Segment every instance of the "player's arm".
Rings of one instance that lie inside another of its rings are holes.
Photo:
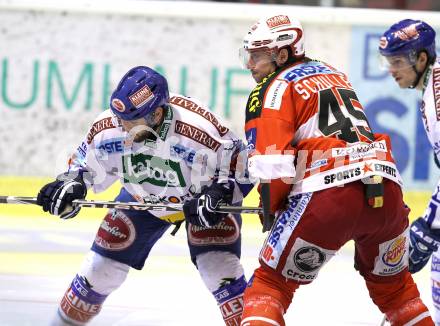
[[[193,171],[192,175],[202,173],[203,170],[213,172],[205,178],[198,174],[199,179],[210,179],[201,189],[201,191],[185,202],[183,208],[186,219],[192,224],[207,227],[211,227],[219,223],[222,219],[226,217],[227,213],[221,213],[217,212],[218,207],[223,204],[231,205],[232,203],[241,202],[243,198],[253,187],[248,184],[243,184],[236,179],[241,173],[236,173],[238,156],[244,148],[242,141],[234,136],[231,131],[220,137],[217,135],[215,130],[210,130],[211,137],[217,137],[216,140],[220,145],[217,151],[211,151],[206,154],[213,156],[207,158],[207,168],[199,168],[193,164]],[[206,127],[205,131],[209,131]]]
[[[293,136],[292,129],[292,124],[285,120],[280,118],[273,117],[267,118],[261,117],[250,121],[246,126],[246,130],[248,141],[252,142],[255,149],[254,153],[250,155],[248,166],[251,178],[267,181],[270,181],[270,191],[271,213],[273,214],[284,206],[284,202],[291,190],[292,184],[286,181],[295,176],[294,159],[294,151],[290,144]],[[251,136],[255,129],[257,135],[253,140]],[[261,185],[258,190],[261,191]]]
[[[96,149],[94,139],[90,137],[93,126],[92,126],[84,140],[69,160],[67,171],[57,176],[55,180],[42,187],[37,196],[37,204],[42,206],[43,210],[64,219],[74,218],[80,212],[80,207],[73,207],[72,202],[76,199],[84,199],[87,194],[87,189],[91,187],[95,190],[100,188],[104,189],[114,182],[115,176],[109,181],[109,174],[105,172],[103,165],[106,157]]]
[[[265,187],[265,194],[269,193],[270,203],[270,213],[274,214],[277,210],[284,208],[286,199],[292,187],[292,178],[296,175],[294,162],[295,158],[295,151],[291,144],[296,131],[299,117],[297,113],[297,107],[293,85],[281,79],[270,80],[265,92],[258,92],[258,102],[262,107],[256,108],[252,105],[257,99],[251,94],[248,100],[245,129],[250,155],[248,165],[250,176],[253,181],[270,182],[269,190]],[[262,198],[263,202],[268,202],[267,198]],[[262,188],[260,185],[259,190],[261,195]]]
[[[434,251],[437,251],[440,244],[440,181],[432,195],[428,206],[425,211],[424,216],[417,219],[411,224],[410,231],[410,242],[409,265],[410,272],[414,273],[420,271],[426,264]]]
[[[414,221],[411,226],[410,233],[410,241],[409,268],[412,273],[417,272],[425,266],[434,251],[437,251],[440,243],[440,179],[432,195],[423,216]],[[440,139],[440,123],[436,123],[429,131],[431,139],[433,143],[439,143]],[[436,164],[440,167],[436,148],[434,148],[434,159]]]
[[[223,146],[223,150],[217,158],[217,170],[215,174],[218,178],[219,182],[223,182],[227,181],[233,184],[234,190],[232,203],[237,203],[242,201],[251,191],[254,185],[249,178],[249,173],[247,168],[248,152],[245,145],[242,140],[238,138],[230,131],[227,135],[225,135],[226,140]]]
[[[73,207],[72,202],[76,199],[84,199],[87,194],[87,188],[93,183],[92,178],[87,168],[86,159],[88,152],[88,147],[85,140],[77,149],[70,159],[68,165],[69,167],[67,171],[57,176],[55,181],[49,183],[42,187],[39,192],[37,198],[37,204],[41,206],[45,212],[49,212],[51,214],[60,216],[63,219],[67,219],[75,217],[80,212],[80,207]]]
[[[434,128],[429,129],[430,137],[432,139],[432,143],[435,144],[440,144],[440,123],[438,122],[434,124]],[[440,168],[440,149],[438,145],[437,146],[433,146],[433,155],[434,161],[437,167]]]

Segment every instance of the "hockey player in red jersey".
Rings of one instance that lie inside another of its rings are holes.
[[[257,84],[247,100],[245,129],[250,153],[248,165],[250,175],[270,185],[270,213],[276,217],[259,255],[260,267],[256,269],[245,292],[241,326],[272,325],[285,325],[283,316],[290,305],[295,291],[300,285],[310,283],[316,278],[319,271],[348,240],[355,240],[355,267],[364,278],[371,298],[392,325],[434,325],[408,269],[408,210],[402,199],[401,180],[392,156],[390,138],[384,134],[374,134],[370,128],[367,118],[353,88],[345,74],[325,63],[305,57],[303,29],[299,21],[291,16],[277,15],[263,18],[251,27],[244,40],[240,55],[246,68],[250,70]]]

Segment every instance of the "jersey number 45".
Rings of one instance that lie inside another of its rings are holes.
[[[324,136],[329,137],[334,136],[349,143],[353,143],[366,140],[362,136],[370,141],[374,141],[374,136],[369,125],[367,118],[363,111],[363,109],[357,98],[356,93],[352,90],[340,88],[334,89],[326,89],[319,92],[318,128]]]

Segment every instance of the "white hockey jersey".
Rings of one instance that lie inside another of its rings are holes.
[[[420,109],[424,127],[427,135],[437,159],[440,159],[440,59],[437,59],[433,66],[430,67],[424,80],[423,99]],[[424,217],[432,228],[436,229],[440,229],[440,179],[425,212]]]
[[[119,179],[123,187],[138,201],[144,203],[181,203],[199,191],[203,185],[210,184],[214,178],[225,179],[234,177],[236,157],[243,148],[242,142],[224,125],[220,118],[211,112],[196,99],[172,94],[169,104],[164,112],[165,118],[154,140],[137,143],[130,141],[127,133],[123,130],[117,117],[108,109],[97,117],[84,140],[70,161],[70,170],[85,169],[93,175],[93,192],[102,192]],[[154,215],[172,221],[184,219],[181,214],[177,217],[169,212],[150,211]],[[242,201],[243,196],[239,188],[234,187],[234,202]]]

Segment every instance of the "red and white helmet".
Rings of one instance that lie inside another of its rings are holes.
[[[240,56],[243,63],[247,64],[248,53],[257,50],[268,50],[272,52],[283,48],[290,48],[292,56],[299,59],[305,55],[304,42],[304,33],[300,22],[296,19],[287,15],[271,15],[261,19],[250,28],[243,41],[243,47],[240,51]]]

